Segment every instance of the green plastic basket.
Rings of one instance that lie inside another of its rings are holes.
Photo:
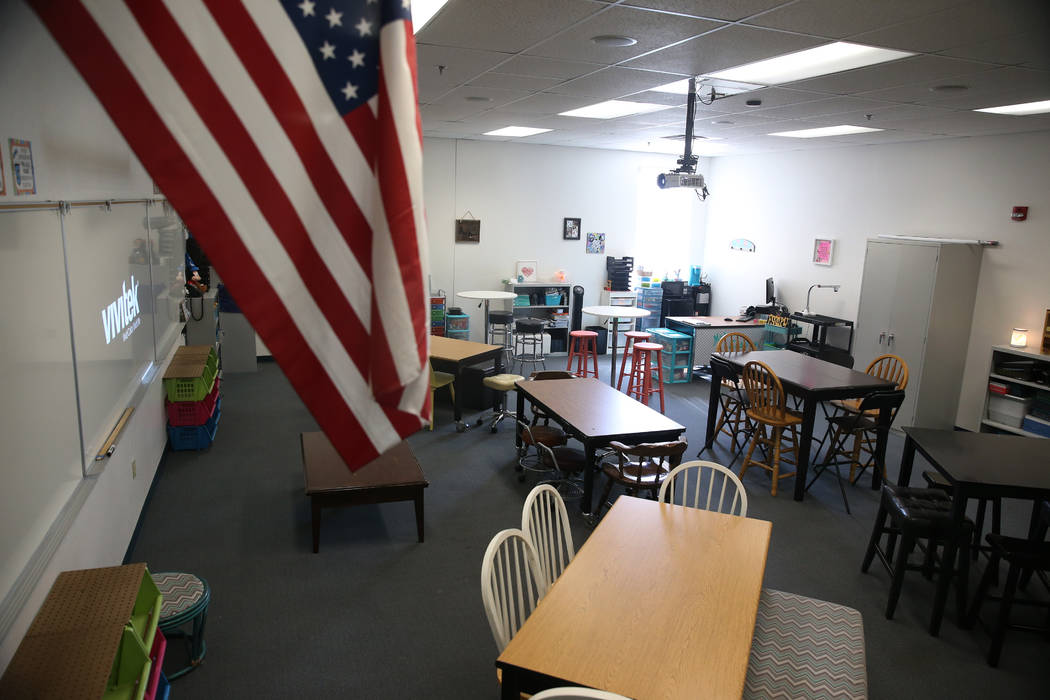
[[[197,377],[164,379],[164,386],[168,400],[173,402],[186,401],[201,401],[207,397],[212,390],[217,373],[215,361],[210,358],[203,368],[202,376]]]

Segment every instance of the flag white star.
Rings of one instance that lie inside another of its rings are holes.
[[[354,49],[351,55],[348,56],[348,60],[352,63],[352,67],[356,68],[364,66],[364,62],[365,54],[356,49]]]
[[[372,23],[367,21],[365,18],[362,18],[358,24],[354,26],[359,32],[362,37],[368,35],[372,35]]]
[[[316,3],[310,0],[303,0],[298,6],[302,11],[304,17],[309,16],[314,16],[315,14],[314,10]]]
[[[350,82],[347,82],[345,87],[340,90],[344,95],[346,100],[355,99],[357,98],[357,86],[352,85]]]
[[[342,26],[341,18],[343,14],[342,12],[338,12],[333,8],[331,8],[329,13],[324,18],[329,21],[330,28],[334,28],[336,26]]]
[[[331,44],[327,41],[326,40],[322,46],[319,49],[323,56],[323,60],[334,59],[335,57],[335,46]]]

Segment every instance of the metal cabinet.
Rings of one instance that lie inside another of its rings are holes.
[[[898,355],[908,364],[910,377],[905,400],[895,420],[895,427],[914,426],[948,429],[954,427],[983,249],[975,245],[869,239],[867,246],[854,345],[855,367],[863,371],[875,357],[888,353]]]

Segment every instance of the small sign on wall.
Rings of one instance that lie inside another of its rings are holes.
[[[833,261],[834,239],[822,239],[818,238],[814,240],[813,259],[813,263],[820,265],[831,266]]]
[[[10,151],[13,175],[13,193],[17,195],[26,194],[36,194],[35,175],[30,141],[10,138]]]

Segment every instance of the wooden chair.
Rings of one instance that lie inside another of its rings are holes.
[[[526,538],[532,545],[537,555],[542,577],[549,588],[573,558],[575,551],[566,507],[557,489],[548,484],[542,484],[535,487],[526,498],[522,515],[522,530]]]
[[[746,412],[746,397],[743,393],[738,378],[723,378],[720,395],[720,416],[715,431],[716,435],[723,432],[730,436],[734,449],[736,449],[738,436],[743,433],[747,423]],[[730,332],[721,337],[715,347],[715,352],[730,355],[737,355],[756,350],[755,345],[749,337],[738,332]]]
[[[614,441],[610,443],[611,452],[601,467],[607,479],[606,487],[599,502],[598,510],[606,503],[614,484],[621,484],[629,495],[635,495],[641,491],[647,491],[655,497],[663,481],[673,468],[679,465],[688,444],[685,439],[671,442],[647,443],[631,446]]]
[[[483,605],[497,648],[501,652],[534,609],[547,590],[535,551],[522,531],[517,529],[507,529],[500,532],[490,541],[483,558],[480,581]]]
[[[780,463],[784,461],[793,464],[797,461],[798,443],[797,426],[802,423],[802,415],[787,409],[785,395],[781,382],[771,368],[760,362],[748,362],[742,370],[741,377],[750,406],[746,409],[746,415],[757,426],[752,437],[748,451],[739,474],[741,480],[750,466],[756,465],[772,473],[771,495],[776,496],[779,479],[794,476],[795,472],[780,474]],[[772,450],[772,465],[753,459],[755,448],[760,445]],[[785,457],[784,452],[792,454],[790,459]]]
[[[722,465],[713,462],[697,460],[684,463],[674,468],[666,477],[660,487],[658,501],[746,517],[747,513],[747,496],[743,486],[738,477],[729,469]],[[717,501],[713,500],[717,490]]]
[[[430,369],[431,412],[429,429],[433,432],[434,397],[436,389],[448,386],[453,404],[455,400],[455,391],[454,387],[455,375],[447,373],[435,371],[431,364]]]
[[[884,354],[875,358],[868,366],[865,371],[866,374],[893,382],[896,389],[904,391],[908,385],[909,373],[907,364],[901,357],[891,354]],[[829,402],[835,407],[845,411],[856,412],[862,399],[844,399]]]

